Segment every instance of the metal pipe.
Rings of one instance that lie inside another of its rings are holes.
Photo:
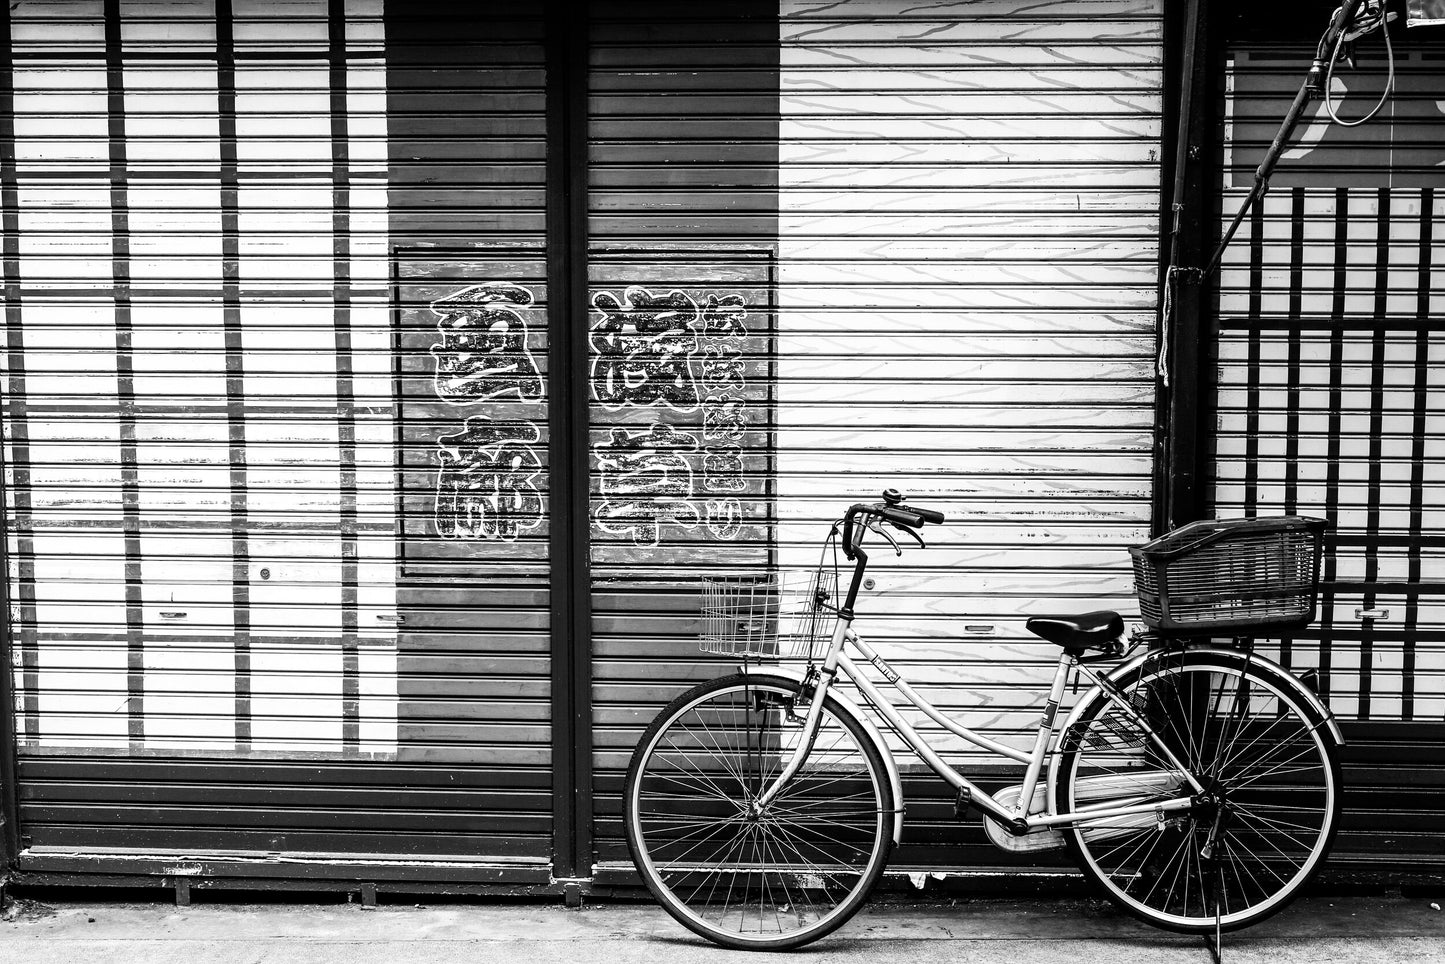
[[[1108,819],[1149,813],[1156,811],[1169,812],[1190,809],[1194,806],[1193,798],[1185,796],[1170,800],[1131,805],[1122,807],[1075,811],[1067,814],[1043,815],[1025,818],[1027,825],[1031,828],[1043,828],[1064,825],[1073,825],[1084,821]]]
[[[1269,178],[1311,98],[1322,92],[1327,58],[1332,57],[1336,42],[1349,23],[1353,22],[1356,12],[1365,0],[1344,0],[1319,43],[1314,61],[1292,104],[1263,159],[1256,170],[1253,186],[1203,270],[1203,276],[1208,277],[1217,269],[1224,253],[1245,216],[1267,191]]]
[[[922,760],[941,778],[957,790],[966,790],[972,806],[990,815],[1006,826],[1013,820],[1013,815],[977,786],[950,766],[916,733],[898,711],[883,695],[867,676],[857,671],[856,666],[844,655],[839,658],[843,669],[864,697]]]
[[[889,677],[889,682],[911,704],[930,719],[948,731],[994,753],[1007,757],[1019,763],[1029,763],[1034,755],[990,739],[958,723],[942,713],[902,678]],[[851,640],[863,656],[876,666],[879,658],[877,652],[863,638],[854,636]]]

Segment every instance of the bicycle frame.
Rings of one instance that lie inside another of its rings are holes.
[[[839,674],[855,685],[864,697],[924,763],[960,794],[960,798],[1018,835],[1086,820],[1107,819],[1152,813],[1162,821],[1166,813],[1194,808],[1195,798],[1206,790],[1126,700],[1072,653],[1064,652],[1060,657],[1032,749],[1026,752],[994,741],[948,717],[920,694],[851,628],[853,608],[867,562],[867,554],[855,546],[857,559],[846,603],[839,608],[829,645],[818,671],[818,681],[798,745],[776,779],[751,805],[758,810],[764,809],[790,781],[812,750],[827,692]],[[1048,812],[1028,813],[1046,761],[1056,752],[1057,712],[1070,671],[1083,673],[1098,690],[1138,726],[1164,758],[1189,783],[1189,793],[1170,800],[1116,807],[1087,808],[1063,814]],[[944,761],[846,652],[850,645],[892,685],[913,707],[950,732],[975,745],[1027,766],[1016,810],[1010,811]]]
[[[1023,751],[994,741],[948,717],[912,688],[869,644],[850,629],[850,620],[840,616],[827,654],[819,670],[820,676],[798,746],[774,781],[753,804],[761,810],[782,791],[812,750],[826,694],[838,674],[854,684],[872,707],[930,769],[962,795],[963,799],[996,821],[1020,834],[1075,823],[1081,820],[1100,820],[1146,814],[1161,815],[1195,807],[1194,795],[1205,792],[1203,787],[1135,712],[1131,704],[1100,683],[1099,677],[1067,652],[1061,656],[1050,687],[1049,696],[1031,751]],[[1191,793],[1173,799],[1119,807],[1087,808],[1069,813],[1027,813],[1057,734],[1057,711],[1070,672],[1077,668],[1139,726],[1174,769],[1188,782]],[[873,666],[907,702],[950,732],[975,745],[1026,766],[1018,810],[1010,811],[943,760],[845,650],[850,645]]]

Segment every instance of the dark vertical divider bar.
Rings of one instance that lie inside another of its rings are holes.
[[[356,430],[351,323],[350,232],[350,197],[346,14],[344,0],[328,0],[328,51],[330,131],[332,162],[333,325],[336,362],[336,390],[340,496],[338,518],[341,557],[342,655],[342,751],[348,755],[358,752],[360,741],[360,701],[358,584],[359,578],[358,544]]]
[[[112,246],[112,281],[114,310],[120,477],[122,504],[127,654],[127,700],[128,736],[134,748],[144,740],[144,639],[140,534],[139,487],[130,270],[130,241],[124,73],[120,0],[105,0],[104,9],[107,91],[107,118]]]
[[[1411,721],[1415,717],[1414,696],[1416,661],[1416,635],[1419,625],[1420,594],[1418,588],[1423,576],[1422,557],[1425,449],[1429,395],[1429,357],[1431,334],[1429,329],[1433,248],[1433,188],[1423,188],[1420,197],[1420,229],[1418,255],[1416,329],[1414,351],[1414,387],[1412,405],[1410,498],[1408,524],[1407,573],[1408,594],[1406,602],[1402,659],[1402,720]]]
[[[1304,231],[1306,194],[1304,188],[1296,186],[1291,190],[1291,205],[1288,322],[1285,332],[1287,339],[1287,377],[1285,385],[1286,413],[1284,447],[1284,512],[1289,515],[1297,514],[1299,498],[1298,487],[1299,467],[1300,395],[1298,390],[1302,377],[1302,333],[1300,324],[1303,302]],[[1287,636],[1280,640],[1279,662],[1287,668],[1291,667],[1293,639]]]
[[[1340,481],[1340,460],[1343,399],[1343,371],[1345,312],[1348,255],[1349,189],[1341,186],[1335,192],[1332,297],[1330,321],[1330,371],[1327,438],[1325,515],[1329,525],[1321,575],[1319,675],[1321,696],[1327,699],[1330,693],[1332,656],[1329,641],[1333,636],[1335,592],[1334,584],[1338,573]]]
[[[1369,416],[1369,460],[1365,541],[1364,591],[1362,606],[1365,610],[1373,609],[1376,602],[1375,585],[1379,576],[1379,549],[1382,483],[1384,377],[1386,357],[1386,326],[1389,280],[1391,193],[1387,187],[1377,190],[1376,238],[1371,369]],[[1360,677],[1359,720],[1370,719],[1374,630],[1373,620],[1365,620],[1362,625],[1360,648]]]
[[[1297,389],[1301,382],[1301,331],[1299,324],[1303,299],[1304,226],[1305,220],[1305,188],[1296,186],[1291,193],[1291,225],[1288,309],[1289,323],[1285,331],[1287,338],[1287,378],[1285,386],[1286,416],[1285,426],[1284,513],[1292,515],[1298,511],[1298,473],[1300,410],[1300,397]]]
[[[1258,512],[1258,500],[1261,355],[1261,331],[1259,325],[1262,308],[1264,234],[1264,206],[1261,202],[1252,209],[1250,219],[1251,227],[1249,260],[1248,341],[1246,396],[1246,439],[1244,496],[1246,517],[1254,517]]]
[[[549,295],[550,463],[551,650],[553,719],[554,877],[563,878],[589,875],[592,859],[591,625],[588,432],[587,135],[587,85],[589,4],[548,0],[546,10],[546,218],[547,286]]]
[[[217,65],[222,245],[222,300],[226,363],[226,384],[229,455],[230,521],[233,561],[233,625],[235,680],[235,736],[238,752],[249,752],[251,739],[251,651],[247,475],[243,347],[241,322],[236,67],[232,1],[216,0]]]
[[[15,659],[16,638],[11,629],[18,624],[21,636],[33,630],[33,598],[27,607],[25,597],[28,569],[33,568],[25,559],[28,540],[22,527],[28,525],[28,436],[25,425],[25,381],[19,293],[18,198],[14,127],[14,77],[12,56],[10,4],[0,5],[0,252],[5,308],[8,390],[7,411],[10,421],[10,448],[15,457],[7,467],[4,447],[0,445],[0,530],[13,504],[16,522],[18,593],[12,594],[8,531],[0,531],[0,602],[6,616],[0,629],[0,824],[0,874],[4,873],[19,851],[17,800],[17,704],[14,691],[14,668],[19,665],[23,674],[31,673],[25,662],[27,649],[22,640],[19,664]],[[31,717],[34,686],[27,680],[24,709],[26,720]],[[13,488],[6,490],[6,468],[10,469]],[[18,603],[18,620],[12,614]]]

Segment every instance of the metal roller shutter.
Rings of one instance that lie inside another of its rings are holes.
[[[395,288],[401,548],[397,604],[403,620],[398,642],[398,758],[466,793],[466,835],[452,841],[462,851],[551,862],[553,810],[548,547],[548,346],[550,307],[545,279],[545,59],[542,9],[498,15],[439,1],[397,7],[387,17],[390,165],[389,211]]]
[[[1134,606],[1125,547],[1149,537],[1162,12],[1158,2],[909,4],[887,0],[784,2],[779,9],[776,284],[767,306],[776,319],[771,357],[754,361],[772,384],[748,403],[772,408],[772,450],[748,453],[776,466],[776,558],[784,570],[808,570],[831,521],[849,504],[895,485],[954,520],[896,566],[878,554],[878,590],[860,603],[857,628],[939,705],[992,737],[1026,744],[1043,708],[1040,693],[1058,651],[1023,631],[1027,614]],[[599,606],[597,699],[599,860],[621,859],[613,801],[627,753],[658,707],[689,681],[718,674],[695,649],[697,599],[681,588],[645,604],[634,594]],[[764,68],[743,72],[730,46],[716,42],[704,48],[733,70],[660,79],[649,109],[631,99],[618,112],[657,112],[702,143],[666,136],[667,150],[691,150],[713,195],[669,189],[698,170],[676,164],[654,182],[652,210],[667,202],[673,237],[714,240],[740,222],[747,186],[723,193],[717,159],[744,158],[752,128],[713,120],[729,106],[751,125]],[[940,782],[909,780],[909,816],[898,866],[977,866],[1001,862],[975,827],[960,828]],[[613,124],[594,114],[594,179],[646,172],[647,155],[603,165]],[[693,573],[737,567],[738,559],[637,554],[638,566],[687,565]],[[922,729],[975,773],[992,762],[925,722]],[[661,539],[683,547],[691,530],[669,518]],[[620,231],[622,219],[598,216],[593,224]],[[710,289],[723,294],[747,286],[742,278]],[[710,39],[722,29],[708,22],[695,32]],[[656,230],[640,215],[633,230]]]
[[[641,0],[594,1],[589,75],[591,491],[595,854],[604,882],[613,871],[632,876],[619,818],[622,776],[642,728],[682,688],[725,672],[730,664],[699,653],[696,642],[697,572],[768,566],[773,560],[775,496],[773,347],[778,158],[778,26],[775,2],[714,0],[687,6]]]
[[[550,832],[545,586],[517,576],[511,551],[535,554],[531,538],[501,539],[502,553],[461,564],[455,550],[483,514],[448,492],[446,468],[478,466],[485,426],[509,424],[488,399],[452,397],[468,321],[492,304],[467,288],[505,280],[529,288],[537,311],[546,310],[534,253],[540,231],[541,22],[479,23],[418,10],[399,26],[400,50],[388,50],[381,0],[269,0],[178,3],[80,0],[22,5],[7,15],[11,78],[2,109],[16,145],[0,173],[3,188],[7,338],[6,481],[19,749],[22,870],[145,872],[168,866],[165,854],[208,855],[204,875],[346,876],[345,856],[373,867],[373,877],[417,876],[416,859],[448,857],[448,868],[420,873],[455,880],[546,879]],[[450,42],[461,28],[495,39],[466,48]],[[503,589],[486,582],[488,565],[514,578]],[[388,151],[389,113],[407,142]],[[411,249],[468,247],[455,259]],[[438,110],[445,96],[475,113]]]
[[[1445,785],[1445,569],[1445,507],[1440,498],[1445,443],[1445,343],[1437,320],[1443,295],[1438,266],[1445,258],[1445,178],[1439,170],[1445,126],[1437,101],[1445,78],[1439,41],[1411,36],[1397,40],[1397,90],[1379,120],[1353,130],[1329,125],[1322,108],[1275,173],[1266,203],[1243,226],[1220,275],[1217,345],[1219,374],[1214,503],[1219,516],[1298,512],[1329,519],[1319,621],[1310,632],[1266,646],[1295,670],[1315,669],[1349,740],[1345,826],[1336,847],[1338,864],[1438,868],[1442,865],[1441,792]],[[1232,216],[1312,54],[1310,48],[1236,44],[1228,53],[1223,211]],[[1385,82],[1378,46],[1362,52],[1361,70],[1339,75],[1337,94],[1351,92],[1340,109],[1347,120],[1372,101]]]

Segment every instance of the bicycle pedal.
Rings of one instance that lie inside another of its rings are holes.
[[[955,818],[961,820],[967,817],[972,809],[973,805],[973,794],[968,788],[959,788],[956,799],[954,808]]]

